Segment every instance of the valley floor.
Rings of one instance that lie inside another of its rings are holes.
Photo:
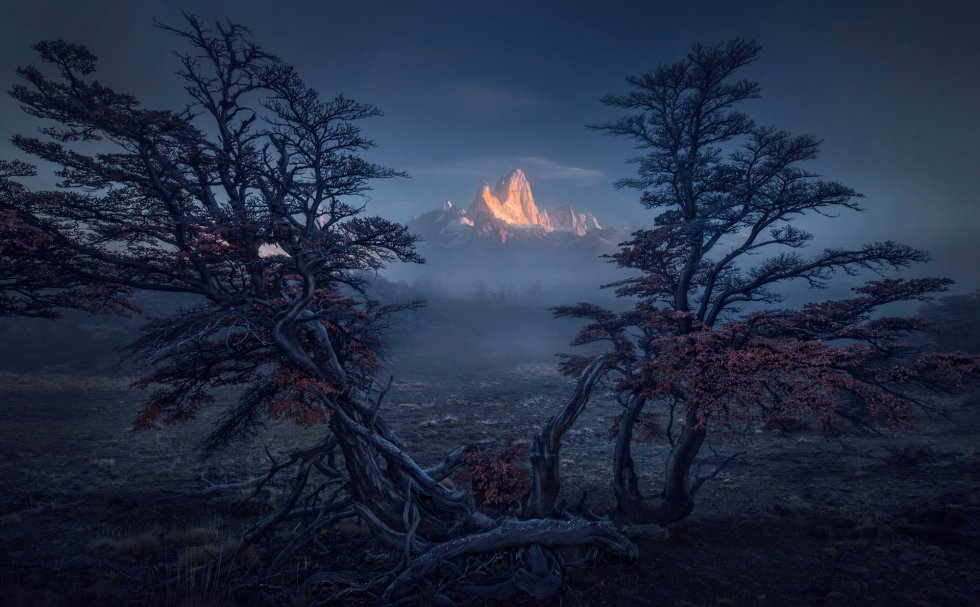
[[[950,418],[922,418],[913,432],[828,439],[805,430],[789,433],[761,429],[747,445],[714,444],[718,458],[739,450],[747,452],[704,488],[694,515],[668,530],[631,529],[642,556],[633,564],[600,557],[581,563],[554,605],[869,605],[917,607],[972,604],[980,594],[980,399],[949,402]],[[265,444],[274,452],[307,443],[316,433],[284,425],[273,426],[252,445],[201,463],[196,449],[207,428],[207,418],[184,427],[134,432],[129,429],[142,395],[128,390],[124,379],[80,376],[56,369],[33,375],[4,374],[0,398],[0,603],[7,605],[217,605],[316,604],[318,593],[299,584],[289,597],[236,586],[235,574],[221,574],[198,566],[230,547],[246,525],[274,506],[274,491],[247,501],[248,490],[187,496],[186,491],[263,473]],[[492,360],[472,369],[403,357],[391,361],[398,374],[383,407],[394,427],[422,463],[434,463],[455,446],[493,436],[500,445],[528,439],[571,392],[572,382],[556,373],[552,359]],[[608,483],[612,445],[607,434],[619,405],[601,390],[571,432],[563,450],[563,497],[575,503],[585,489],[596,512],[612,505]],[[665,449],[649,444],[636,446],[637,469],[648,492],[655,486]],[[371,595],[351,593],[341,603],[373,605]],[[362,531],[352,526],[349,540]]]

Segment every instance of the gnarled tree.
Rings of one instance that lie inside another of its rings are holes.
[[[904,421],[913,399],[901,390],[913,384],[952,392],[977,373],[976,359],[957,355],[919,355],[894,336],[923,328],[915,321],[871,317],[876,306],[944,289],[943,280],[883,281],[867,286],[854,300],[809,306],[798,312],[737,313],[746,302],[778,302],[774,286],[795,278],[819,285],[836,270],[899,268],[926,258],[924,253],[891,242],[803,257],[796,253],[810,238],[791,222],[807,213],[856,208],[851,189],[818,180],[797,166],[816,155],[817,141],[755,126],[733,106],[757,94],[755,83],[729,81],[731,74],[756,57],[758,48],[741,40],[722,47],[696,47],[687,60],[632,80],[633,92],[606,100],[636,113],[600,129],[633,138],[643,150],[638,178],[623,183],[643,190],[643,204],[660,211],[653,229],[638,231],[614,260],[640,274],[619,284],[620,295],[637,297],[636,309],[620,315],[584,303],[557,312],[591,319],[577,342],[609,339],[612,351],[590,359],[571,357],[564,368],[579,375],[576,390],[530,445],[531,490],[518,518],[493,515],[478,508],[470,495],[439,483],[469,456],[461,447],[432,469],[420,467],[385,421],[374,379],[381,353],[380,331],[398,306],[383,305],[366,295],[366,277],[391,260],[421,261],[404,226],[366,215],[361,199],[373,180],[400,175],[361,157],[373,144],[360,133],[359,120],[378,115],[376,108],[339,97],[325,102],[287,64],[253,44],[242,27],[228,23],[211,30],[190,16],[182,28],[166,28],[186,42],[180,73],[191,102],[181,111],[153,110],[91,78],[97,61],[86,48],[60,41],[35,46],[47,68],[20,68],[21,82],[10,91],[26,112],[42,121],[41,137],[14,137],[24,154],[56,165],[61,188],[38,192],[22,184],[35,170],[21,161],[0,163],[0,314],[57,317],[62,308],[125,314],[137,311],[133,297],[142,290],[195,296],[201,303],[150,322],[130,350],[149,370],[138,384],[153,391],[137,422],[147,425],[192,419],[222,386],[242,387],[241,400],[225,412],[207,444],[211,450],[249,433],[268,416],[326,428],[322,440],[275,463],[261,483],[290,472],[293,482],[283,506],[245,532],[246,543],[272,535],[285,521],[304,520],[284,551],[266,560],[265,573],[274,573],[289,548],[304,545],[327,559],[318,534],[343,518],[360,517],[392,558],[387,569],[364,587],[393,602],[442,570],[450,583],[487,595],[504,597],[519,589],[541,598],[561,587],[559,548],[589,544],[632,558],[637,548],[607,521],[558,510],[560,444],[601,378],[616,372],[624,409],[616,442],[614,484],[621,518],[669,522],[689,513],[699,481],[689,482],[690,468],[710,428],[734,433],[759,417],[812,412],[824,418],[853,411],[839,406],[841,392],[850,392],[885,421]],[[673,443],[663,494],[652,502],[640,495],[629,449],[634,425],[651,434],[657,425],[642,413],[653,402],[670,411],[664,435]],[[749,269],[738,265],[746,256],[776,246],[783,251]],[[354,583],[348,573],[322,573],[322,580]],[[724,158],[718,146],[739,140],[740,150]]]
[[[927,253],[893,242],[878,242],[851,249],[825,249],[809,256],[802,253],[813,237],[799,225],[807,215],[833,216],[839,212],[859,210],[856,191],[839,183],[820,179],[802,165],[818,155],[819,140],[755,124],[739,107],[759,95],[758,83],[735,78],[739,70],[756,59],[760,48],[753,42],[738,39],[718,46],[695,45],[684,60],[629,79],[629,92],[603,98],[605,104],[628,112],[615,121],[593,127],[606,134],[629,139],[640,153],[634,160],[638,174],[616,185],[640,190],[642,204],[656,213],[652,227],[635,232],[611,260],[633,274],[615,285],[618,295],[636,300],[629,312],[616,313],[588,304],[555,308],[556,315],[589,319],[573,345],[602,341],[612,344],[604,365],[615,376],[623,409],[616,432],[613,485],[619,521],[671,523],[692,512],[694,495],[706,478],[691,479],[692,467],[709,432],[741,436],[752,424],[775,418],[813,416],[827,422],[840,415],[872,423],[905,423],[919,388],[957,392],[978,376],[978,360],[970,356],[921,354],[902,337],[929,327],[914,319],[876,317],[878,307],[900,300],[921,299],[947,288],[945,279],[879,280],[859,289],[855,299],[807,305],[798,313],[773,309],[782,300],[778,288],[792,281],[823,288],[836,271],[849,275],[898,269],[927,260]],[[662,491],[650,499],[640,493],[630,445],[637,425],[645,436],[660,435],[670,443]],[[574,375],[592,368],[596,359],[574,356],[565,361],[565,370]]]
[[[149,369],[138,385],[153,391],[137,422],[143,426],[187,420],[212,403],[214,390],[232,385],[243,388],[241,400],[224,413],[207,444],[211,450],[249,433],[266,417],[290,418],[305,425],[323,424],[324,439],[273,464],[268,477],[289,471],[296,475],[284,506],[245,533],[250,543],[301,514],[307,524],[299,539],[314,543],[318,533],[342,518],[360,517],[401,565],[389,571],[389,599],[406,590],[405,583],[453,558],[534,543],[532,570],[518,585],[538,594],[553,588],[555,560],[542,547],[596,543],[630,556],[636,548],[607,523],[588,521],[521,521],[491,517],[479,510],[468,494],[439,483],[464,461],[465,450],[454,451],[441,466],[423,470],[405,451],[380,410],[381,394],[373,387],[386,317],[403,306],[382,305],[366,295],[366,276],[393,260],[421,262],[405,227],[364,213],[363,196],[372,181],[400,175],[361,157],[373,144],[360,131],[359,121],[380,114],[376,108],[341,97],[323,101],[286,63],[251,42],[244,27],[226,23],[211,29],[189,15],[183,28],[164,27],[187,43],[179,72],[190,101],[181,111],[153,110],[93,79],[97,59],[84,47],[60,41],[39,43],[35,47],[47,68],[23,67],[11,93],[27,113],[42,121],[41,137],[16,136],[13,141],[25,154],[57,166],[58,190],[34,192],[20,183],[35,170],[23,162],[4,162],[0,168],[0,314],[56,317],[65,308],[114,313],[134,312],[133,296],[142,290],[196,296],[200,304],[150,322],[130,350]]]

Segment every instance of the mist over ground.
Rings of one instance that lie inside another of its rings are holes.
[[[185,573],[212,555],[226,553],[256,516],[266,514],[276,491],[203,494],[213,483],[244,480],[264,471],[268,458],[318,439],[321,428],[302,428],[287,420],[269,423],[251,440],[202,461],[200,446],[218,418],[213,410],[188,423],[132,433],[132,425],[146,394],[128,387],[136,375],[121,350],[145,319],[68,314],[64,320],[10,319],[0,320],[0,439],[5,493],[0,500],[0,530],[4,539],[0,569],[19,572],[17,578],[0,578],[0,590],[12,606],[38,606],[36,588],[58,585],[43,604],[58,607],[81,604],[187,604],[159,599],[152,588],[175,568],[188,580],[175,594],[210,597],[215,605],[236,604],[232,585],[209,585]],[[635,532],[647,569],[614,561],[597,562],[574,583],[616,605],[647,604],[650,597],[681,607],[692,593],[719,604],[758,604],[760,595],[773,605],[826,604],[894,606],[900,596],[928,596],[930,604],[963,604],[976,560],[977,403],[975,398],[939,402],[946,417],[917,415],[915,430],[878,437],[856,434],[830,440],[806,426],[758,429],[751,439],[752,455],[738,459],[704,489],[697,512],[668,532]],[[491,439],[498,448],[524,444],[571,395],[575,380],[557,375],[555,352],[566,351],[581,322],[552,318],[548,306],[609,295],[595,289],[498,287],[452,296],[430,286],[378,282],[375,292],[389,302],[428,297],[426,307],[396,314],[386,335],[389,347],[378,381],[394,378],[381,409],[422,465],[438,465],[448,449]],[[586,495],[595,509],[614,503],[608,481],[613,447],[608,435],[622,409],[610,390],[601,385],[562,449],[563,504],[567,507]],[[932,309],[930,319],[942,321],[948,346],[980,348],[980,318],[973,298]],[[644,487],[661,483],[665,445],[637,443],[633,456]],[[748,444],[711,444],[710,463],[742,451]],[[710,562],[709,577],[694,590],[687,584],[692,568]],[[144,572],[138,582],[118,578],[118,567]],[[147,303],[160,310],[190,303],[165,299]],[[219,394],[219,405],[230,406],[238,396],[235,390]]]
[[[475,281],[464,293],[455,294],[422,281],[409,285],[378,280],[371,294],[386,303],[402,303],[422,299],[426,303],[418,309],[398,312],[392,317],[384,338],[388,346],[386,368],[396,375],[402,365],[416,370],[427,365],[464,370],[502,362],[517,363],[533,360],[558,363],[557,353],[574,351],[568,345],[582,324],[579,320],[555,318],[548,308],[586,300],[622,307],[608,292],[570,284],[543,287],[539,281],[522,287],[519,283],[495,283],[488,279]],[[129,317],[95,316],[69,311],[59,320],[16,318],[0,318],[0,369],[18,373],[36,373],[43,370],[111,376],[134,375],[139,371],[128,358],[124,347],[134,339],[147,319],[195,302],[187,298],[154,297],[142,302],[146,314]]]
[[[0,602],[6,607],[416,605],[577,605],[921,607],[974,604],[980,577],[980,355],[980,321],[980,265],[976,261],[980,80],[975,69],[980,6],[960,2],[688,3],[284,3],[214,0],[191,15],[169,2],[39,0],[10,6],[0,32],[0,196]],[[112,316],[57,311],[126,309],[133,303],[145,312]],[[615,297],[618,282],[643,300]]]
[[[587,301],[616,311],[627,309],[630,299],[615,297],[613,288],[599,289],[599,283],[571,282],[547,285],[535,277],[528,282],[502,276],[474,275],[449,287],[425,275],[411,283],[376,279],[370,294],[386,304],[424,300],[421,308],[394,313],[384,336],[386,344],[385,372],[398,376],[401,372],[413,373],[427,368],[458,373],[532,361],[557,365],[561,353],[587,354],[593,350],[568,345],[585,322],[578,319],[556,318],[550,308]],[[0,318],[0,371],[23,374],[46,372],[84,373],[96,376],[135,376],[139,373],[124,348],[136,337],[147,319],[198,303],[192,298],[156,295],[139,299],[146,312],[126,318],[66,311],[63,319]],[[980,307],[975,306],[980,290],[971,295],[947,296],[926,305],[910,301],[886,310],[889,314],[917,314],[939,328],[928,340],[939,350],[980,351]],[[820,301],[831,293],[848,296],[846,283],[823,291],[799,287],[788,291],[785,306],[797,306],[810,301]]]

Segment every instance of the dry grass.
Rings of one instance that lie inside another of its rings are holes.
[[[15,512],[1,516],[0,517],[0,526],[9,525],[19,524],[23,521],[22,512]]]
[[[0,393],[17,392],[33,394],[67,392],[125,390],[137,378],[126,376],[103,376],[84,374],[47,373],[43,372],[19,373],[3,370],[0,374]]]
[[[446,415],[439,418],[435,418],[424,420],[418,424],[418,428],[425,428],[447,426],[454,426],[459,425],[460,419],[456,416],[450,415]]]
[[[94,459],[90,462],[92,466],[98,469],[105,470],[110,470],[116,467],[116,463],[114,458],[97,458],[99,459]]]
[[[179,529],[173,530],[167,533],[164,539],[168,546],[175,548],[182,548],[190,546],[197,546],[212,543],[219,540],[221,536],[220,522],[216,521],[211,524],[203,526],[186,529]]]
[[[109,552],[112,556],[127,559],[157,556],[161,558],[164,578],[177,580],[180,596],[207,594],[216,588],[216,578],[227,572],[254,564],[258,556],[256,550],[250,547],[240,551],[240,539],[227,532],[219,519],[205,524],[187,528],[164,529],[158,526],[136,533],[118,536],[102,536],[91,541],[88,548],[93,552]]]
[[[97,537],[89,542],[88,548],[93,552],[108,551],[117,554],[132,556],[145,556],[157,553],[163,548],[163,540],[164,532],[162,528],[157,525],[147,530],[129,535],[119,537],[105,536]]]
[[[240,551],[241,543],[238,539],[198,545],[187,548],[181,552],[175,564],[179,571],[191,571],[213,562],[225,562],[232,568],[239,565],[246,566],[254,562],[257,557],[257,552],[254,547],[250,546]]]
[[[205,607],[230,604],[235,600],[231,591],[235,584],[228,584],[229,577],[235,570],[252,568],[258,562],[258,552],[252,545],[242,549],[240,540],[217,536],[212,542],[188,547],[181,551],[175,562],[167,563],[167,568],[171,573],[166,595],[170,600],[165,606],[190,607]]]
[[[235,601],[230,589],[236,585],[228,581],[233,572],[255,566],[259,554],[253,546],[242,549],[239,538],[225,529],[222,521],[217,519],[197,526],[165,529],[159,526],[133,533],[99,537],[89,542],[89,549],[94,552],[108,552],[110,559],[119,559],[123,562],[134,558],[159,557],[150,563],[144,561],[141,585],[157,589],[151,596],[139,597],[141,603],[153,607],[206,607],[231,604]],[[113,584],[98,580],[84,591],[93,604],[122,604],[135,598],[108,596]]]

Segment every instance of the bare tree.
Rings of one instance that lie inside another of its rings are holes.
[[[425,470],[408,455],[380,409],[385,391],[374,384],[382,349],[379,336],[392,312],[419,304],[383,305],[367,296],[368,277],[389,261],[422,262],[405,227],[365,213],[364,196],[373,180],[402,175],[361,157],[374,144],[361,133],[359,121],[380,115],[377,108],[340,96],[324,101],[289,65],[252,42],[244,27],[227,22],[210,29],[191,15],[181,27],[160,26],[182,40],[188,50],[178,55],[189,104],[179,111],[146,109],[137,99],[92,79],[97,60],[86,48],[58,40],[34,46],[47,68],[23,67],[11,93],[27,113],[44,123],[39,137],[16,136],[13,143],[28,156],[54,164],[61,181],[56,191],[32,191],[17,181],[35,170],[19,161],[0,164],[0,313],[55,318],[63,308],[126,314],[138,311],[131,298],[140,290],[195,295],[201,303],[150,322],[129,351],[148,368],[139,385],[153,391],[137,422],[143,426],[187,420],[214,402],[213,391],[228,386],[244,387],[238,404],[225,411],[207,443],[208,452],[250,433],[268,416],[326,428],[322,440],[273,463],[261,486],[280,474],[294,475],[285,505],[249,530],[243,540],[250,544],[300,516],[306,523],[287,546],[316,545],[317,534],[343,518],[359,517],[397,565],[379,578],[390,601],[416,588],[420,577],[452,560],[534,543],[531,576],[525,575],[520,557],[498,573],[533,594],[554,592],[556,558],[543,547],[598,544],[624,555],[635,555],[635,546],[607,523],[581,520],[520,521],[491,516],[477,509],[470,495],[439,483],[461,465],[467,450],[458,448],[436,467]]]
[[[383,305],[366,294],[370,275],[392,260],[419,262],[414,237],[402,226],[364,213],[371,181],[402,175],[361,157],[372,145],[358,125],[379,110],[341,96],[324,101],[284,62],[252,42],[243,26],[228,23],[209,28],[190,15],[182,27],[161,26],[181,39],[188,50],[179,56],[188,105],[179,111],[153,110],[91,78],[97,61],[86,48],[60,41],[35,45],[46,68],[23,67],[11,95],[43,125],[40,137],[14,137],[23,154],[56,165],[60,189],[36,192],[21,184],[35,169],[20,161],[0,163],[0,314],[55,318],[63,308],[125,314],[139,312],[132,299],[140,291],[185,294],[201,302],[150,322],[129,351],[148,368],[139,385],[153,390],[137,422],[143,426],[187,420],[214,403],[214,390],[229,386],[243,387],[241,399],[223,413],[207,444],[208,452],[249,434],[269,416],[325,428],[321,440],[272,463],[260,487],[285,474],[292,477],[284,505],[245,532],[244,543],[290,535],[266,561],[263,575],[283,574],[283,558],[303,546],[331,566],[319,534],[345,518],[360,518],[389,561],[372,581],[361,584],[347,571],[320,574],[394,603],[423,590],[437,601],[452,588],[503,598],[519,590],[538,598],[552,595],[562,586],[562,548],[590,545],[633,559],[637,547],[607,520],[558,508],[560,445],[600,379],[617,373],[624,410],[616,450],[614,486],[623,516],[645,520],[651,512],[638,490],[629,448],[633,427],[650,428],[641,411],[648,401],[669,405],[667,484],[652,518],[663,523],[686,515],[701,479],[689,483],[689,470],[712,422],[729,431],[774,401],[817,412],[838,411],[829,395],[846,387],[899,421],[909,400],[894,390],[915,383],[951,392],[977,371],[975,358],[910,355],[890,335],[921,328],[905,320],[873,321],[870,310],[891,300],[920,297],[946,286],[945,280],[879,282],[851,301],[806,308],[802,312],[736,317],[745,302],[775,302],[774,285],[797,277],[819,286],[833,271],[903,267],[926,254],[891,242],[824,252],[812,258],[782,252],[747,270],[734,262],[765,247],[801,248],[810,237],[789,222],[805,213],[854,208],[852,190],[816,179],[795,165],[816,154],[817,141],[756,127],[732,106],[757,94],[754,83],[727,83],[729,75],[754,58],[759,49],[741,40],[722,47],[696,47],[685,61],[630,81],[635,90],[608,103],[640,112],[600,129],[633,138],[645,152],[636,181],[647,207],[661,209],[655,228],[637,232],[615,261],[642,274],[619,285],[621,295],[639,297],[635,310],[619,315],[583,303],[556,312],[591,319],[577,343],[607,339],[615,346],[602,357],[568,359],[565,370],[579,375],[575,392],[532,442],[530,492],[516,519],[478,508],[470,494],[441,484],[476,448],[457,448],[431,469],[419,466],[387,423],[381,405],[387,389],[376,384],[383,330],[394,312],[420,304]],[[796,364],[807,368],[803,378],[822,377],[821,390],[806,390],[792,370]],[[742,149],[725,161],[717,146],[742,138]],[[719,253],[727,236],[742,239],[727,253]],[[837,339],[856,341],[859,347],[831,349]]]
[[[878,242],[851,249],[825,249],[808,257],[802,254],[813,236],[798,225],[808,215],[834,216],[839,212],[859,210],[856,191],[839,183],[820,179],[801,165],[817,156],[820,141],[755,124],[739,107],[759,95],[759,84],[735,76],[760,54],[756,43],[738,39],[718,46],[695,45],[685,59],[627,79],[629,92],[605,97],[603,103],[627,112],[620,119],[593,127],[606,135],[627,138],[639,152],[636,177],[621,180],[616,185],[640,190],[642,205],[656,212],[652,227],[635,232],[611,261],[637,274],[613,285],[621,297],[635,298],[633,310],[619,314],[588,304],[555,308],[555,314],[589,320],[573,345],[604,341],[611,345],[604,364],[607,372],[618,376],[616,387],[623,409],[616,434],[613,487],[618,503],[617,519],[671,523],[692,512],[696,490],[714,473],[692,479],[692,468],[710,430],[738,437],[760,420],[811,415],[827,422],[837,415],[855,416],[844,404],[849,395],[872,410],[882,423],[907,422],[909,405],[920,402],[911,390],[926,387],[952,392],[967,389],[966,380],[977,377],[976,358],[922,355],[907,347],[901,336],[927,328],[913,319],[875,319],[875,309],[893,301],[924,298],[947,287],[948,279],[884,280],[862,287],[854,299],[810,305],[799,312],[773,310],[782,299],[778,287],[792,281],[823,288],[835,273],[883,272],[927,260],[927,253],[893,242]],[[649,499],[640,493],[630,445],[638,426],[647,439],[656,433],[670,443],[662,492]],[[574,356],[565,361],[570,374],[592,373],[596,359]]]

